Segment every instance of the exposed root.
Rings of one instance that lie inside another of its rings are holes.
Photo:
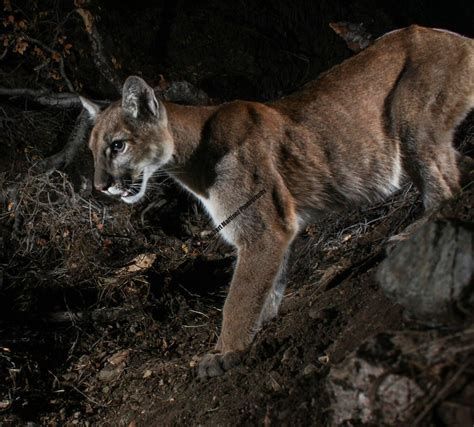
[[[117,93],[121,93],[121,88],[122,84],[121,80],[114,69],[112,67],[107,59],[104,49],[101,35],[100,35],[95,24],[93,15],[87,9],[79,8],[75,10],[79,14],[83,21],[86,32],[90,40],[92,49],[93,59],[97,69],[108,82],[110,82],[115,89]]]
[[[36,166],[39,170],[46,171],[63,168],[71,163],[80,148],[84,143],[90,131],[90,122],[86,114],[82,111],[77,118],[73,129],[64,148],[59,152],[39,162]]]

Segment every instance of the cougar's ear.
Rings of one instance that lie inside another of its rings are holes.
[[[88,113],[90,118],[94,123],[100,111],[100,107],[92,101],[84,97],[80,96],[79,96],[81,103],[84,108]]]
[[[145,119],[151,116],[159,118],[161,109],[160,104],[155,95],[152,87],[151,87],[141,78],[137,76],[129,76],[123,85],[122,94],[122,107],[125,113],[136,119]]]

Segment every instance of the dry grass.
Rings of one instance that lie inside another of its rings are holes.
[[[33,274],[36,283],[68,285],[96,279],[107,274],[111,263],[100,262],[120,250],[114,246],[118,239],[130,239],[137,234],[132,223],[132,210],[126,206],[119,205],[111,207],[91,197],[86,198],[79,192],[74,189],[66,174],[59,172],[36,174],[29,172],[19,183],[7,182],[3,192],[6,208],[0,212],[0,221],[9,223],[13,231],[11,235],[14,251],[10,259],[10,268],[18,272],[17,280],[28,280]]]

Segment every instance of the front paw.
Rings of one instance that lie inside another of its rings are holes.
[[[209,353],[204,356],[201,360],[198,367],[198,377],[203,378],[219,376],[223,375],[226,371],[239,364],[241,360],[241,353],[237,352],[228,352],[224,353]]]

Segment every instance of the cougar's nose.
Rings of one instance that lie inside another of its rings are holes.
[[[104,182],[94,183],[95,188],[97,191],[101,191],[103,192],[107,191],[107,190],[109,186],[107,183]]]
[[[94,178],[94,186],[97,191],[105,192],[112,184],[112,179],[108,174],[99,172],[96,171]]]

